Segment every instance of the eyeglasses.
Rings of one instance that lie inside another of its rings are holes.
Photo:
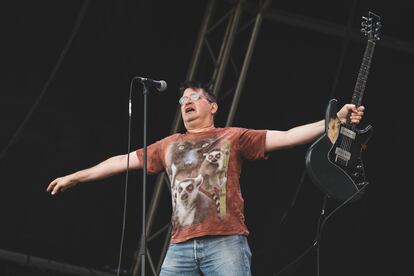
[[[182,105],[186,103],[191,99],[192,101],[196,101],[200,99],[201,98],[203,98],[200,93],[191,93],[189,97],[187,96],[182,96],[179,100],[180,105]],[[206,97],[205,99],[210,102]]]

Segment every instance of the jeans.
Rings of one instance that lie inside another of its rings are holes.
[[[176,276],[180,275],[185,276],[195,275],[218,276],[238,276],[251,275],[250,269],[251,257],[251,253],[246,236],[232,235],[230,236],[215,236],[198,238],[180,243],[170,244],[160,272],[160,276]]]

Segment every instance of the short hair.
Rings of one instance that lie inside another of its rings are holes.
[[[206,84],[198,81],[189,80],[182,82],[179,89],[181,96],[187,88],[196,89],[201,89],[208,100],[208,101],[216,103],[217,102],[217,98],[216,97],[213,93],[211,87],[213,86],[212,85],[208,83]]]

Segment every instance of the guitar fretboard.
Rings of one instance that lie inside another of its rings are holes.
[[[364,54],[364,55],[359,72],[356,84],[354,90],[354,92],[351,103],[357,105],[355,106],[360,106],[362,101],[363,94],[364,92],[367,79],[373,54],[375,46],[375,42],[371,41],[368,41]]]
[[[371,40],[368,40],[364,53],[364,54],[358,75],[352,98],[351,103],[358,107],[361,105],[364,92],[372,59],[375,46],[375,42]],[[350,121],[350,120],[348,115],[347,124],[346,122],[347,127],[353,128],[353,126]]]

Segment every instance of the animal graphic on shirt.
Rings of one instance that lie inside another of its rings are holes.
[[[200,167],[199,173],[204,177],[203,189],[209,194],[210,194],[215,203],[217,212],[220,213],[220,194],[223,186],[226,182],[226,165],[225,167],[226,152],[222,151],[219,149],[214,149],[208,153],[204,153],[204,159]]]
[[[171,186],[172,210],[173,214],[172,219],[172,226],[174,231],[181,227],[195,223],[201,222],[208,216],[205,214],[213,214],[215,209],[219,217],[223,217],[226,213],[226,192],[227,168],[230,144],[225,140],[214,138],[208,138],[197,140],[180,140],[169,145],[166,156],[166,171],[169,177]],[[186,196],[196,198],[194,199],[185,199]],[[193,181],[193,187],[188,185]],[[188,193],[188,195],[183,195],[183,193]],[[184,186],[189,187],[185,190]],[[195,181],[201,178],[201,181]]]
[[[210,206],[211,204],[211,200],[209,197],[199,190],[200,187],[203,182],[203,178],[202,175],[199,175],[195,178],[188,178],[181,180],[176,179],[176,203],[174,217],[175,226],[185,226],[199,223],[203,221],[209,214],[211,210]]]
[[[179,168],[182,169],[193,169],[197,166],[199,153],[201,147],[188,141],[181,141],[179,142],[174,144],[172,150],[173,163]]]
[[[174,164],[177,170],[177,176],[181,178],[188,177],[196,177],[198,174],[198,170],[200,165],[204,158],[204,153],[207,153],[217,142],[217,140],[209,139],[205,139],[201,141],[180,141],[172,144],[168,151],[168,164]],[[171,184],[174,185],[174,183]]]

